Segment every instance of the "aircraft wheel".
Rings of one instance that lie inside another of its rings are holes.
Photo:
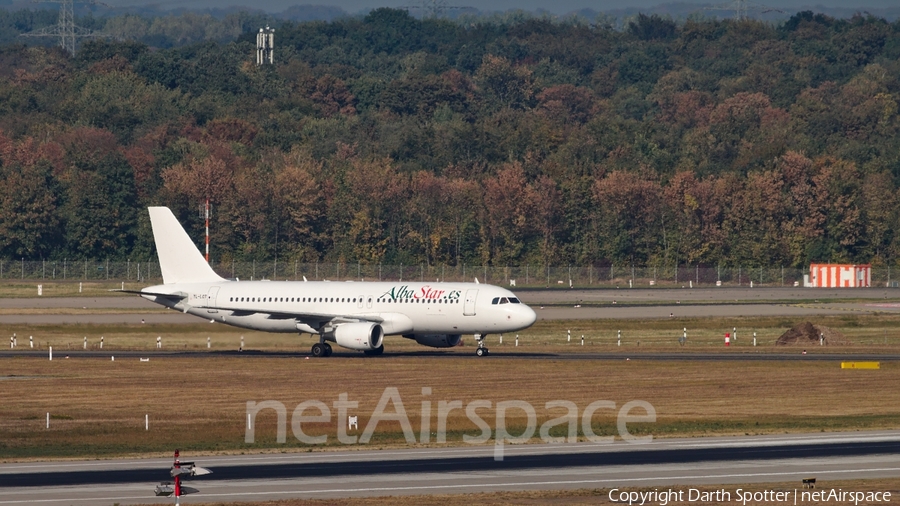
[[[313,357],[321,357],[326,356],[326,348],[321,343],[317,343],[312,346],[311,353]]]
[[[327,343],[323,343],[323,347],[325,348],[325,352],[324,356],[326,357],[330,357],[332,355],[333,351],[331,345]]]
[[[476,349],[476,354],[479,358],[488,354],[488,349],[486,348],[480,347]]]

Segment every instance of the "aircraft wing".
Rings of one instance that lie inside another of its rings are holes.
[[[384,318],[372,314],[324,313],[318,313],[294,311],[279,311],[248,309],[237,309],[221,306],[202,306],[203,309],[212,309],[222,311],[228,311],[232,312],[232,316],[250,316],[256,314],[265,315],[267,319],[278,320],[291,320],[308,325],[313,328],[318,328],[327,323],[337,324],[340,323],[353,323],[363,321],[378,323],[384,323]]]

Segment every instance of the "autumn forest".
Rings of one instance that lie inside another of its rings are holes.
[[[697,18],[678,22],[656,16],[638,16],[620,31],[599,21],[514,16],[464,20],[416,19],[403,10],[378,9],[363,17],[276,25],[275,65],[255,65],[255,27],[238,30],[237,37],[159,47],[122,39],[85,40],[74,57],[59,48],[11,42],[0,47],[0,259],[123,259],[153,255],[147,205],[169,205],[200,243],[203,227],[200,206],[209,197],[214,260],[284,260],[442,265],[633,265],[718,264],[800,267],[814,260],[897,265],[900,255],[900,23],[862,15],[842,20],[803,11],[782,24]]]

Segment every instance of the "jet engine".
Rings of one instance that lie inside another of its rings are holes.
[[[350,349],[364,351],[378,349],[382,344],[384,333],[383,328],[378,323],[364,322],[358,323],[348,323],[342,324],[336,327],[333,332],[334,341],[338,345]]]
[[[412,335],[403,335],[407,338],[414,339],[418,344],[430,347],[439,348],[448,348],[458,346],[461,340],[461,334],[414,334]]]

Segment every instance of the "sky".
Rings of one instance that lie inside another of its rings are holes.
[[[541,9],[556,14],[562,14],[583,9],[592,9],[600,12],[609,10],[639,7],[648,8],[671,2],[655,0],[401,0],[321,0],[317,1],[275,0],[268,0],[264,2],[245,0],[166,0],[160,1],[106,0],[105,3],[114,6],[156,5],[163,9],[185,7],[193,9],[202,8],[216,8],[232,6],[248,6],[270,12],[280,12],[294,5],[309,4],[338,7],[351,14],[380,7],[398,7],[419,6],[424,4],[433,5],[436,1],[451,7],[474,7],[483,11],[503,11],[517,9],[532,11]],[[815,10],[815,6],[828,7],[855,8],[861,11],[882,8],[896,8],[900,2],[896,0],[792,0],[754,0],[747,3],[772,7],[788,11]],[[730,5],[736,5],[739,0],[717,0],[685,2],[726,7]]]

